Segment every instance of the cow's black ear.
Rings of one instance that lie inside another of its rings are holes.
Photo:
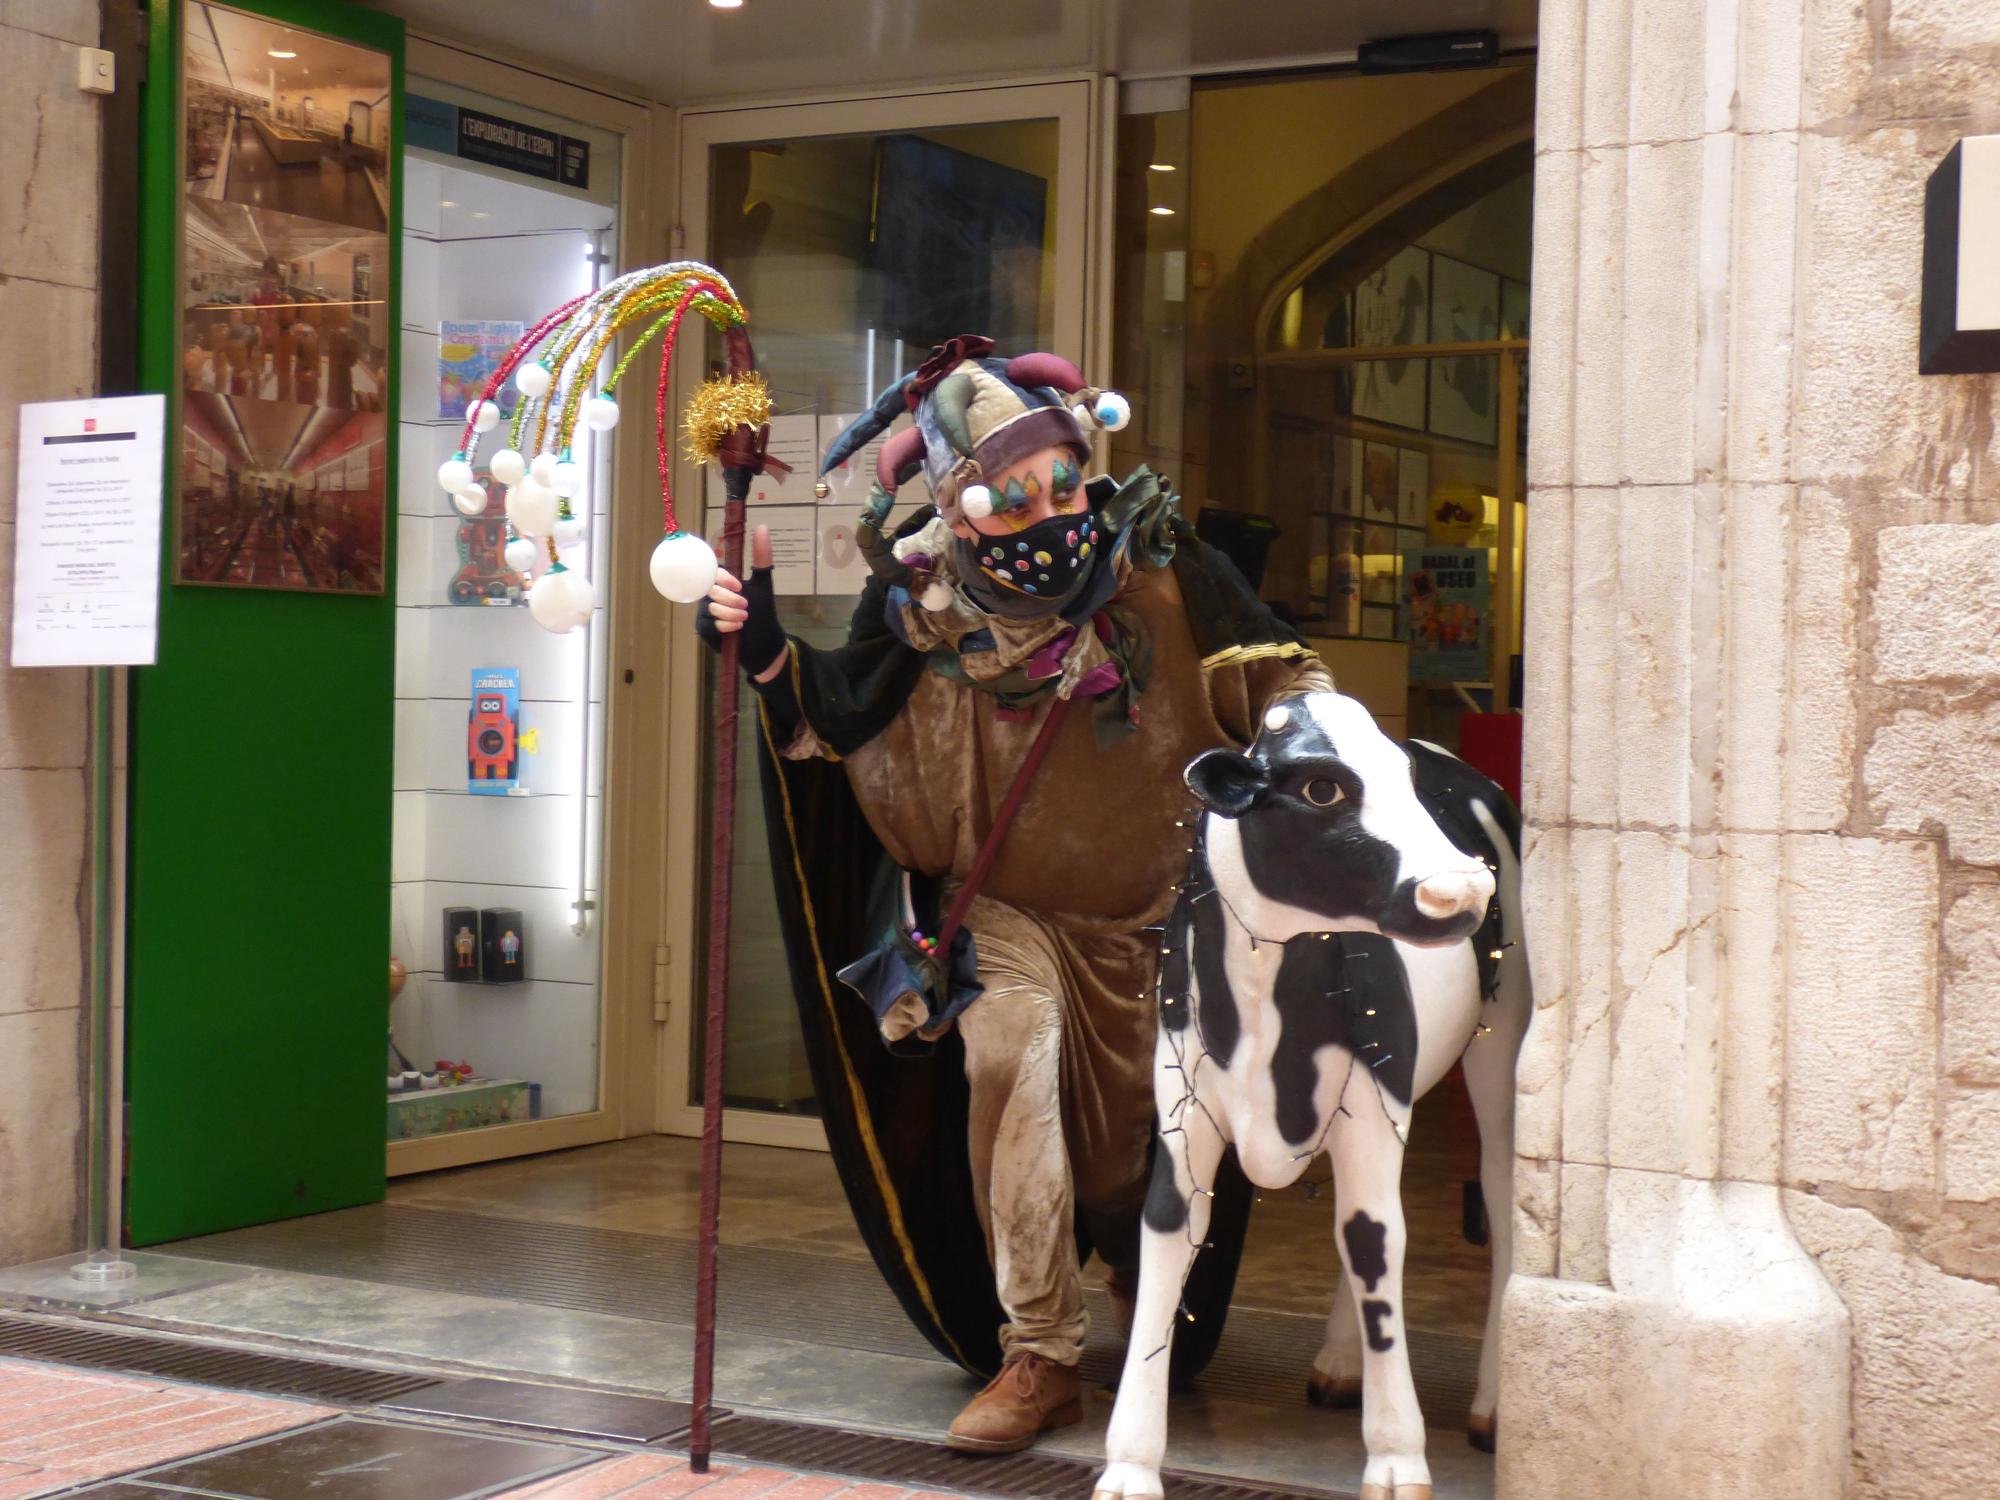
[[[1250,757],[1236,750],[1216,749],[1205,752],[1193,760],[1184,771],[1184,782],[1208,809],[1226,817],[1235,818],[1249,810],[1269,786],[1269,776],[1265,767]]]

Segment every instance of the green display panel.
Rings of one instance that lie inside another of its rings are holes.
[[[384,1190],[384,1046],[389,918],[394,669],[394,571],[403,24],[348,4],[282,0],[228,7],[177,0],[154,6],[144,112],[140,345],[145,388],[172,395],[157,665],[131,671],[127,966],[127,1237],[137,1246],[379,1199]]]

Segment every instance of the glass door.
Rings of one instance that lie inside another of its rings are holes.
[[[748,307],[759,366],[774,388],[772,450],[794,467],[782,483],[762,478],[752,490],[749,523],[770,526],[778,558],[776,581],[786,630],[807,642],[839,643],[867,573],[853,545],[853,525],[869,490],[868,465],[856,461],[817,493],[819,455],[880,389],[954,334],[989,333],[1002,353],[1049,349],[1083,362],[1087,148],[1094,85],[1081,82],[685,117],[680,198],[688,249],[728,276]],[[821,1142],[775,910],[757,777],[754,712],[741,716],[725,1102],[729,1138],[798,1146]],[[666,1129],[691,1133],[699,1128],[703,980],[695,964],[681,966],[663,1073]],[[676,765],[699,766],[713,719],[714,672],[678,673]],[[696,870],[707,847],[705,777],[687,775],[674,790],[687,870]],[[684,893],[685,952],[705,947],[706,901],[691,878]],[[897,519],[926,500],[919,480],[901,494]],[[720,485],[710,478],[710,533],[720,540]]]

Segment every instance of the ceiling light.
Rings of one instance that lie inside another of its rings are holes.
[[[1158,205],[1150,208],[1150,213],[1157,216],[1173,216],[1176,212],[1173,208],[1162,205]]]
[[[721,10],[732,10],[742,8],[745,0],[708,0],[709,5],[713,8]]]
[[[279,48],[273,48],[268,51],[268,57],[280,60],[291,60],[297,57],[296,51]]]
[[[1177,166],[1171,163],[1155,162],[1150,164],[1148,170],[1155,172],[1168,173],[1177,171]]]
[[[470,216],[476,220],[485,220],[491,216],[485,211],[476,211]]]
[[[458,206],[456,200],[440,200],[440,207],[446,209],[454,208]]]

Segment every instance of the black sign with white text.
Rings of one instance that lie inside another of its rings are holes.
[[[581,190],[589,188],[590,143],[546,129],[460,106],[456,108],[457,122],[453,153],[464,160],[478,161]]]

